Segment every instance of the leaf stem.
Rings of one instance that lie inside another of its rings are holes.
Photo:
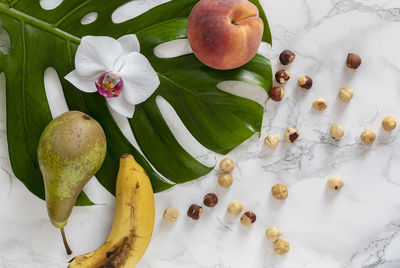
[[[64,228],[65,227],[61,227],[60,229],[63,241],[66,251],[66,252],[69,256],[72,252],[70,248],[66,239]]]
[[[58,28],[53,26],[53,25],[22,12],[13,8],[9,8],[7,4],[0,2],[0,12],[17,19],[18,20],[26,24],[29,24],[39,28],[52,34],[62,38],[69,41],[79,44],[81,39],[76,36],[70,34]]]

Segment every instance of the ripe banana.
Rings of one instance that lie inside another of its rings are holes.
[[[154,224],[154,214],[155,212],[153,190],[149,178],[143,169],[135,160],[132,155],[123,155],[120,160],[120,166],[117,178],[116,189],[116,202],[114,220],[111,231],[106,241],[103,245],[93,252],[78,256],[72,259],[68,267],[71,268],[98,268],[102,267],[119,268],[133,268],[139,261],[143,255],[150,241]]]

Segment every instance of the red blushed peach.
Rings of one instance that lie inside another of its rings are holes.
[[[199,60],[206,65],[216,69],[231,69],[239,67],[245,64],[253,58],[259,48],[261,41],[264,27],[263,22],[259,16],[259,12],[256,6],[247,0],[200,0],[192,10],[189,16],[188,21],[187,33],[189,42],[194,53]]]

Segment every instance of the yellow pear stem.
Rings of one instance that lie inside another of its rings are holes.
[[[61,227],[60,229],[63,241],[67,254],[70,255],[72,252],[70,248],[66,239],[64,228],[65,227]]]

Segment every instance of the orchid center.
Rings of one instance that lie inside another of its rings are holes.
[[[105,97],[108,98],[118,97],[120,94],[123,88],[123,79],[117,74],[111,71],[109,71],[101,74],[95,83],[97,89],[99,93],[100,94]]]

